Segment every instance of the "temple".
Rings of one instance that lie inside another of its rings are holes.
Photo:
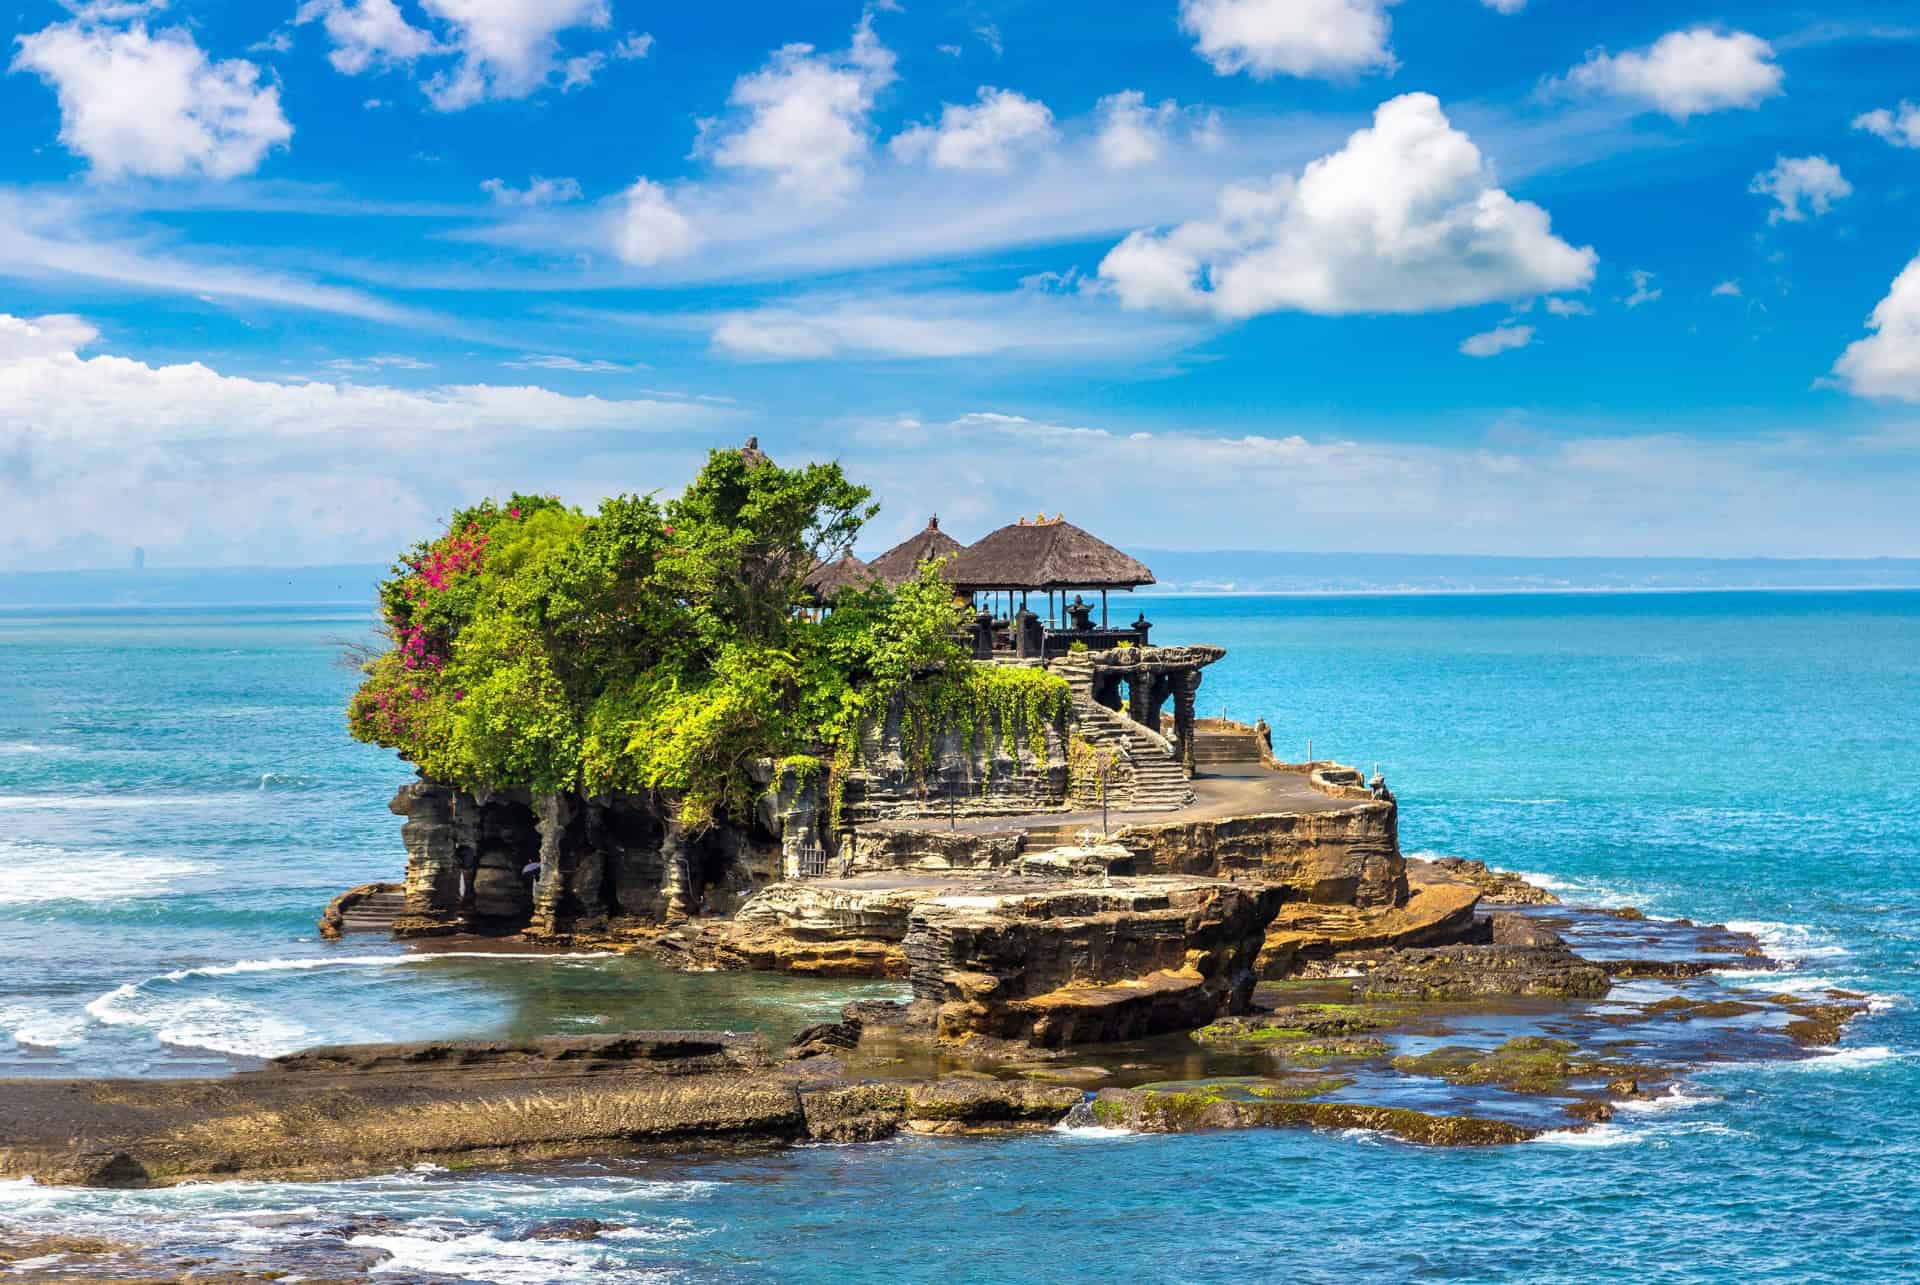
[[[387,928],[399,935],[515,934],[529,942],[646,949],[679,966],[910,979],[941,1041],[1088,1042],[1197,1025],[1243,1009],[1257,979],[1283,977],[1356,941],[1391,945],[1456,939],[1473,930],[1475,890],[1412,880],[1397,841],[1397,805],[1382,781],[1332,763],[1276,760],[1266,724],[1199,718],[1196,699],[1205,671],[1227,653],[1201,640],[1157,641],[1144,611],[1116,627],[1113,596],[1155,584],[1145,563],[1057,515],[1014,520],[964,547],[931,518],[919,532],[868,561],[846,549],[814,566],[794,610],[817,621],[856,596],[900,586],[932,566],[952,590],[970,654],[994,695],[960,718],[941,716],[907,685],[829,763],[808,757],[758,763],[752,811],[693,829],[661,796],[469,792],[423,778],[395,797],[408,856],[405,884],[358,888],[330,909],[328,931]]]

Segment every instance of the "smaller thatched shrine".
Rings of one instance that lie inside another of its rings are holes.
[[[875,575],[888,586],[897,586],[915,578],[924,564],[945,560],[961,553],[962,547],[958,541],[940,529],[938,515],[933,515],[923,529],[874,559],[870,565]]]
[[[850,552],[846,552],[836,559],[819,562],[803,581],[803,588],[811,599],[820,605],[830,605],[835,597],[848,590],[859,591],[876,583],[878,577],[871,566]]]

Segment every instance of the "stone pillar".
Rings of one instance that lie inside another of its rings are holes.
[[[993,656],[994,642],[993,616],[990,612],[982,611],[976,615],[973,626],[973,655],[976,660],[991,661]]]
[[[1038,616],[1023,606],[1016,614],[1013,621],[1017,656],[1023,659],[1041,659],[1044,652],[1044,631]]]
[[[669,802],[669,811],[661,841],[662,891],[665,902],[665,920],[669,923],[681,922],[692,917],[698,908],[694,901],[691,844],[684,828],[676,818],[677,800]]]
[[[537,932],[552,933],[562,931],[562,919],[569,890],[574,855],[567,844],[567,829],[572,819],[573,805],[567,796],[555,793],[538,796],[534,803],[537,829],[540,836],[540,872],[535,885],[533,918],[530,927]]]
[[[1175,728],[1183,772],[1189,779],[1195,774],[1194,739],[1197,691],[1202,677],[1201,671],[1196,669],[1179,674],[1174,680]]]
[[[1128,715],[1138,725],[1151,727],[1150,717],[1153,676],[1142,670],[1136,670],[1128,676]]]

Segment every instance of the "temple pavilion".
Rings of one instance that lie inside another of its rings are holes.
[[[1141,562],[1061,517],[1040,516],[1009,523],[965,548],[939,528],[937,516],[921,531],[863,566],[858,580],[843,579],[842,562],[825,564],[816,573],[822,584],[866,583],[869,576],[895,586],[914,576],[926,562],[940,561],[942,577],[971,605],[976,617],[976,652],[983,657],[1009,651],[1021,657],[1041,658],[1063,654],[1077,642],[1094,651],[1129,642],[1146,645],[1151,625],[1142,614],[1130,625],[1114,629],[1109,618],[1109,594],[1155,583],[1153,573]],[[1098,624],[1095,605],[1085,594],[1098,594]]]

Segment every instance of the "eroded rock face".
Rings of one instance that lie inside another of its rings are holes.
[[[709,912],[726,913],[782,871],[778,836],[721,825],[695,837],[672,821],[672,801],[622,794],[588,797],[564,793],[533,798],[520,791],[479,796],[423,780],[402,787],[388,806],[405,820],[401,835],[407,851],[406,912],[394,924],[396,936],[411,937],[467,932],[498,934],[525,931],[532,937],[562,942],[577,933],[602,934],[629,924],[658,924]],[[779,823],[811,824],[807,788],[785,789],[783,810],[771,813]]]
[[[1364,907],[1396,906],[1405,902],[1408,890],[1405,865],[1397,844],[1397,806],[1384,800],[1330,812],[1260,814],[1190,822],[1130,826],[1115,837],[1134,854],[1136,872],[1216,876],[1243,874],[1287,888],[1291,899]]]
[[[1366,995],[1434,1000],[1461,1000],[1499,996],[1541,996],[1565,998],[1596,998],[1604,996],[1611,985],[1605,968],[1580,958],[1563,946],[1458,945],[1387,952],[1378,957],[1360,985]]]
[[[937,1007],[936,1032],[946,1042],[975,1038],[1024,1041],[1046,1047],[1127,1039],[1202,1025],[1223,1014],[1244,1011],[1256,981],[1252,965],[1285,891],[1276,887],[1168,879],[1136,879],[1104,888],[1074,888],[1016,893],[953,892],[926,899],[914,908],[905,946],[916,999]]]
[[[1441,857],[1428,863],[1448,879],[1481,889],[1484,903],[1491,905],[1544,905],[1559,904],[1559,898],[1550,892],[1527,882],[1522,876],[1509,872],[1492,870],[1484,862],[1456,857]]]

